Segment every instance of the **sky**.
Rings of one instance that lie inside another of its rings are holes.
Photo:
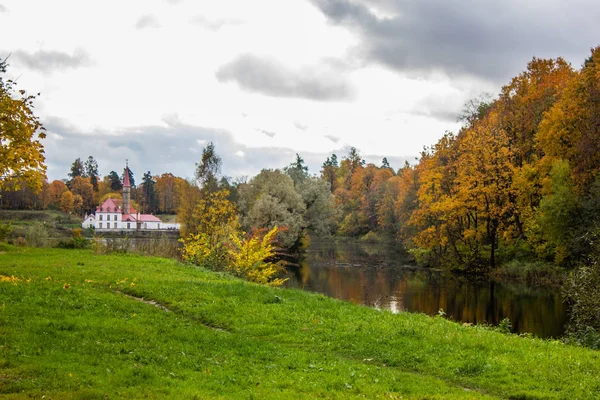
[[[0,58],[8,58],[7,78],[17,79],[19,89],[40,94],[35,102],[35,112],[48,131],[44,144],[49,181],[66,178],[73,160],[93,156],[98,162],[101,175],[123,170],[126,159],[138,180],[146,170],[155,175],[167,172],[190,179],[206,145],[212,141],[223,162],[222,173],[235,178],[251,177],[264,168],[281,168],[294,161],[296,152],[305,160],[312,174],[319,174],[321,163],[334,152],[341,160],[354,145],[366,161],[379,165],[384,156],[396,170],[407,161],[414,163],[423,147],[433,145],[447,131],[456,132],[460,127],[457,117],[466,101],[485,93],[496,94],[534,58],[565,58],[577,69],[600,42],[600,2],[588,0],[557,1],[553,0],[285,0],[141,0],[90,2],[86,1],[0,0]]]

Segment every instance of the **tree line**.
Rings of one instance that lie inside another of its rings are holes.
[[[384,157],[380,165],[366,164],[356,147],[340,158],[333,153],[324,161],[318,175],[311,175],[300,155],[284,168],[263,171],[245,182],[220,175],[221,160],[211,142],[204,150],[192,182],[167,173],[154,177],[148,170],[137,187],[129,169],[133,200],[137,209],[147,213],[177,213],[184,226],[183,235],[196,232],[194,209],[200,200],[215,192],[227,190],[226,198],[235,205],[243,230],[283,227],[278,237],[284,248],[300,248],[307,242],[307,231],[322,235],[383,238],[394,241],[411,252],[420,263],[475,271],[492,268],[507,260],[523,258],[546,260],[568,267],[591,252],[590,238],[599,222],[600,208],[600,48],[595,48],[579,70],[562,59],[533,59],[522,73],[512,79],[495,98],[483,97],[468,102],[461,116],[464,126],[456,133],[447,132],[435,145],[423,148],[417,163],[394,170]],[[57,208],[80,214],[91,211],[107,196],[119,198],[122,178],[114,171],[100,179],[96,160],[90,157],[85,161],[75,160],[66,181],[43,182],[37,195],[26,185],[11,187],[9,181],[2,186],[0,206],[14,208]]]

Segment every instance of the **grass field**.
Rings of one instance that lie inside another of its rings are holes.
[[[468,327],[440,318],[408,313],[394,314],[356,305],[297,290],[264,287],[166,259],[126,255],[97,255],[87,250],[40,249],[20,248],[0,244],[0,398],[71,398],[75,399],[114,398],[347,398],[449,398],[576,399],[597,398],[600,388],[600,353],[562,343],[500,334],[480,327]]]

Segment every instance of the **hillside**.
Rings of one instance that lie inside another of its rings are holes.
[[[443,319],[408,313],[395,314],[359,306],[301,291],[260,286],[171,260],[128,255],[97,255],[87,250],[38,249],[20,248],[0,244],[0,393],[6,398],[200,398],[530,398],[593,398],[600,390],[600,353],[560,343],[502,334],[480,327],[465,326]]]

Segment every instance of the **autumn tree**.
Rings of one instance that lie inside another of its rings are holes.
[[[188,225],[183,239],[184,247],[184,258],[197,264],[220,270],[225,269],[229,263],[228,250],[232,234],[239,230],[239,221],[235,204],[227,200],[228,191],[218,191],[209,194],[199,200],[193,209],[192,219],[196,224],[192,227]]]
[[[89,178],[84,178],[80,176],[76,176],[70,183],[71,189],[72,194],[81,196],[82,200],[82,210],[89,211],[93,210],[94,204],[94,193],[92,184],[90,182]]]
[[[62,193],[60,203],[60,210],[64,212],[69,214],[73,211],[74,203],[74,198],[73,194],[69,191],[66,191]]]
[[[179,202],[178,185],[182,179],[176,177],[170,173],[165,173],[156,178],[155,191],[156,189],[156,196],[158,200],[158,211],[165,213],[174,213],[179,206]]]
[[[45,129],[33,112],[35,96],[28,95],[22,90],[17,91],[15,82],[11,80],[5,80],[3,76],[6,72],[7,64],[6,60],[0,60],[0,192],[7,190],[17,190],[24,184],[28,186],[35,192],[41,190],[46,170],[44,152],[41,140],[45,138]]]
[[[49,204],[57,208],[60,206],[60,202],[61,196],[63,192],[68,190],[64,182],[59,180],[55,180],[49,184]]]
[[[329,183],[330,191],[334,192],[336,188],[337,175],[337,171],[339,167],[337,158],[336,154],[332,154],[329,158],[328,156],[326,160],[322,165],[321,172],[321,179]]]

